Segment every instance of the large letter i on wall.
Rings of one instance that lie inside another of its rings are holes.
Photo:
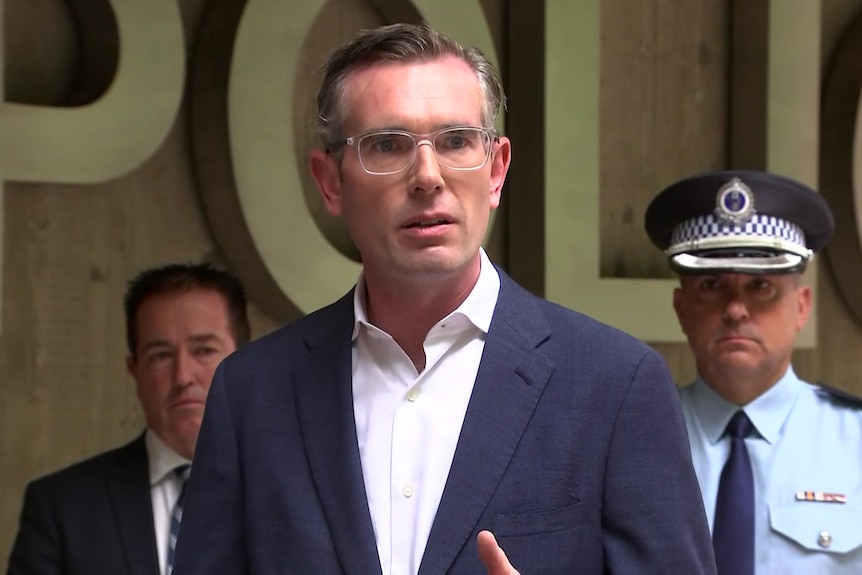
[[[578,310],[650,342],[683,342],[684,338],[670,304],[675,281],[671,279],[607,278],[600,276],[599,214],[601,193],[599,104],[602,85],[600,42],[600,20],[602,4],[599,0],[546,0],[546,107],[545,296],[553,301]],[[770,0],[768,51],[767,142],[767,169],[812,184],[816,180],[817,166],[816,140],[818,111],[820,2],[801,0]],[[816,343],[815,316],[796,340],[797,347],[811,347]]]

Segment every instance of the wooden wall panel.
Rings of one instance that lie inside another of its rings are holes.
[[[634,3],[624,0],[604,0],[601,5],[601,90],[600,94],[601,206],[601,272],[603,277],[638,278],[671,277],[663,255],[651,246],[643,230],[643,218],[646,205],[658,190],[679,178],[695,172],[719,168],[726,164],[727,131],[728,15],[727,3],[704,0],[681,2],[674,0],[652,0]]]
[[[74,82],[81,56],[74,27],[73,14],[70,5],[62,0],[5,0],[3,4],[4,73],[6,80],[3,90],[7,101],[47,105],[59,104],[65,98]]]

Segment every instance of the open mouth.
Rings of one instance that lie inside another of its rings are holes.
[[[451,223],[450,221],[443,219],[438,219],[436,220],[419,221],[417,222],[411,223],[406,226],[408,228],[426,228],[438,226],[443,225],[447,225]]]

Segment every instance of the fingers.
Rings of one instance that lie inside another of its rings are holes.
[[[488,575],[519,575],[509,561],[503,550],[498,544],[493,534],[486,530],[479,533],[477,539],[477,545],[479,557],[486,569]]]

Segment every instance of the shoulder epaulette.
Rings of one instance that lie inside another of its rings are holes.
[[[831,396],[839,399],[847,403],[853,404],[855,406],[862,408],[862,397],[853,394],[842,389],[827,385],[821,382],[817,382],[816,387]]]

